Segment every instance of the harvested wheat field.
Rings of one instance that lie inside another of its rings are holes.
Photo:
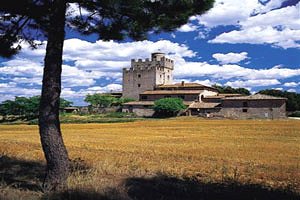
[[[40,190],[44,167],[44,162],[40,144],[37,126],[25,125],[0,125],[0,174],[1,178],[0,197],[8,199],[110,199],[300,199],[300,120],[269,121],[263,120],[205,120],[197,118],[185,117],[179,118],[160,120],[149,120],[124,123],[104,124],[62,124],[64,140],[72,160],[72,173],[69,179],[69,190],[61,194],[44,195]]]

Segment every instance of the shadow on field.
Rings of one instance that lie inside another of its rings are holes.
[[[53,194],[45,199],[58,200],[62,199],[69,200],[79,200],[83,199],[88,200],[164,200],[242,200],[299,200],[300,198],[299,194],[296,194],[289,191],[275,190],[264,188],[259,185],[243,185],[236,183],[226,183],[222,184],[218,183],[204,183],[190,179],[180,179],[163,175],[162,175],[151,178],[130,178],[126,179],[123,185],[118,188],[106,189],[103,193],[99,193],[92,190],[91,191],[85,190],[71,190],[58,194]]]
[[[221,184],[219,183],[203,183],[195,180],[189,179],[180,179],[162,175],[156,177],[147,179],[143,178],[132,178],[127,180],[125,184],[128,190],[128,196],[133,199],[140,200],[152,200],[156,199],[173,200],[217,200],[241,200],[239,199],[248,200],[293,200],[300,199],[300,196],[294,193],[287,191],[273,190],[264,188],[259,185],[243,185],[236,183]]]
[[[162,200],[219,200],[279,200],[293,200],[300,199],[300,195],[287,190],[277,190],[264,187],[260,185],[248,184],[240,184],[235,182],[225,183],[205,183],[192,179],[185,178],[181,179],[164,175],[159,175],[149,178],[138,178],[134,177],[125,179],[112,188],[107,188],[100,192],[89,189],[83,188],[65,191],[61,193],[45,194],[41,194],[41,184],[44,173],[45,167],[42,163],[20,160],[0,155],[0,177],[1,185],[6,185],[14,188],[20,191],[32,191],[37,192],[42,195],[41,199],[46,200],[106,200]],[[73,165],[73,170],[85,173],[86,168],[83,161],[79,159],[75,159]],[[6,199],[11,199],[6,195]],[[0,200],[1,198],[1,190],[0,192]]]
[[[25,190],[36,191],[40,191],[40,187],[42,179],[44,175],[45,170],[45,166],[41,163],[32,161],[21,160],[0,155],[0,175],[1,183],[11,187]]]

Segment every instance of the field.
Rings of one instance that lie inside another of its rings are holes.
[[[188,117],[181,117],[172,119],[139,121],[123,123],[103,124],[63,124],[62,128],[65,143],[72,161],[72,173],[68,181],[69,190],[63,193],[46,196],[39,190],[43,176],[44,162],[39,140],[38,129],[36,125],[0,125],[0,199],[56,199],[60,198],[69,199],[300,199],[300,120],[269,121],[265,120],[206,120]]]

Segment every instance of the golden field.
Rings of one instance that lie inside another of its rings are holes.
[[[76,191],[94,191],[83,194],[91,199],[120,199],[119,193],[125,199],[133,198],[128,190],[128,180],[134,180],[141,184],[150,179],[157,181],[158,177],[164,177],[162,181],[169,180],[182,184],[181,181],[192,180],[192,183],[200,182],[204,188],[209,186],[205,184],[226,183],[249,187],[253,186],[261,188],[259,192],[264,192],[264,188],[275,190],[294,192],[296,199],[300,191],[300,120],[276,120],[272,121],[262,120],[206,120],[189,117],[181,117],[172,119],[139,121],[124,123],[100,124],[63,124],[62,128],[64,140],[70,157],[78,171],[73,173],[69,179],[69,189]],[[10,195],[16,199],[40,198],[44,195],[37,189],[32,189],[22,186],[23,183],[39,186],[42,181],[33,175],[29,177],[33,170],[24,173],[20,176],[22,170],[27,170],[26,164],[41,171],[44,162],[39,139],[38,127],[34,125],[0,125],[0,156],[7,158],[0,160],[0,175],[2,176],[16,169],[16,173],[10,173],[15,178],[2,178],[0,189],[3,197]],[[192,187],[189,181],[184,187],[187,191]],[[145,196],[141,198],[137,195],[133,199],[152,199]],[[162,184],[159,181],[153,184]],[[5,160],[10,164],[4,164]]]

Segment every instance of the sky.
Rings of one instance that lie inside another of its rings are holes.
[[[276,89],[300,93],[300,0],[216,0],[213,8],[201,16],[191,16],[188,22],[173,32],[157,34],[149,34],[148,40],[142,41],[133,41],[127,40],[122,42],[97,40],[95,36],[82,36],[71,30],[67,30],[64,46],[62,80],[62,97],[74,102],[74,105],[85,105],[83,99],[89,94],[122,90],[122,68],[129,67],[131,58],[149,58],[151,53],[158,51],[164,52],[167,56],[175,61],[174,82],[186,81],[209,85],[216,84],[226,86],[247,88],[253,93],[266,89]],[[22,44],[22,51],[11,59],[0,58],[0,102],[19,96],[28,96],[40,95],[42,82],[43,62],[45,51],[45,42],[38,49],[32,50],[27,43]],[[69,10],[76,12],[75,4]]]

